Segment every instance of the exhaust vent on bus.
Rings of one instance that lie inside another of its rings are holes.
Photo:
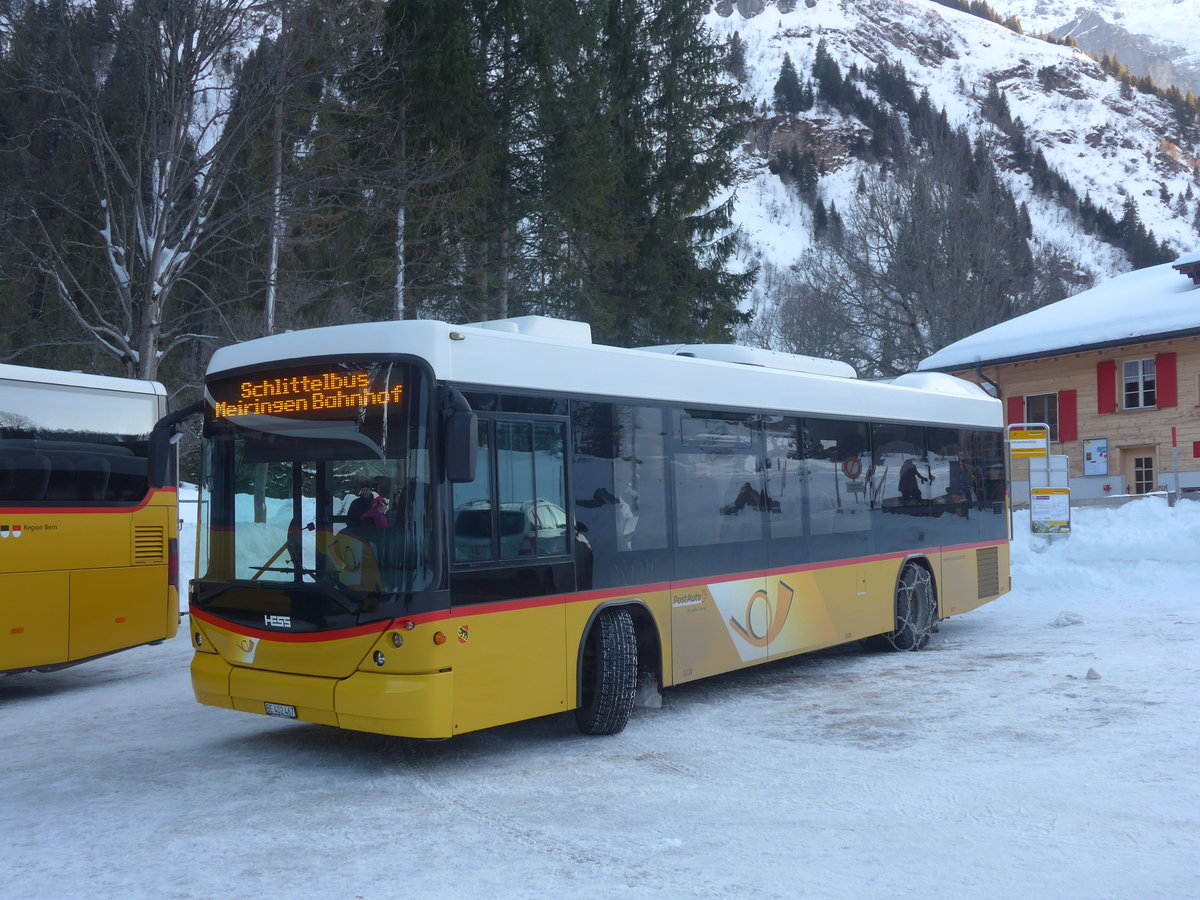
[[[495,320],[467,323],[467,327],[476,327],[493,331],[591,344],[591,326],[587,323],[536,315],[527,315]]]
[[[999,549],[996,547],[980,548],[976,552],[977,560],[978,598],[983,599],[1000,595],[999,574]]]
[[[133,538],[133,564],[139,565],[164,564],[167,560],[167,547],[166,532],[164,526],[135,526]]]
[[[854,368],[845,362],[734,344],[695,344],[691,345],[667,345],[640,347],[635,349],[677,356],[725,362],[771,369],[844,378],[856,378],[857,374]]]

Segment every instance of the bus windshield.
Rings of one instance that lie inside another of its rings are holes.
[[[205,428],[210,456],[201,501],[211,518],[208,547],[201,547],[201,580],[324,585],[342,596],[420,591],[434,586],[432,497],[429,446],[431,397],[425,373],[411,364],[374,359],[240,374],[208,384]]]

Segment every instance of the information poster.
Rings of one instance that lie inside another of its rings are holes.
[[[1032,532],[1039,534],[1070,534],[1070,488],[1032,488],[1030,493],[1031,501],[1030,511]]]
[[[1098,439],[1084,439],[1083,444],[1083,475],[1088,476],[1105,476],[1109,475],[1108,460],[1108,442],[1106,438]]]

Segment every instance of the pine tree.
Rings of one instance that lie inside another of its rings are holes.
[[[747,78],[746,63],[746,44],[736,30],[730,38],[727,51],[726,66],[727,71],[740,83],[744,84]]]
[[[821,37],[816,47],[812,69],[812,75],[817,87],[817,97],[833,106],[839,106],[842,101],[843,76],[837,63],[829,54],[826,40]]]
[[[825,205],[819,197],[813,207],[813,230],[815,236],[821,237],[829,226],[829,217]]]
[[[719,340],[729,337],[732,326],[743,318],[736,303],[748,288],[754,273],[734,275],[724,269],[736,241],[731,229],[732,197],[717,201],[736,179],[733,151],[739,144],[747,111],[736,90],[722,76],[719,48],[701,22],[708,5],[700,0],[682,0],[649,11],[634,0],[603,0],[606,13],[602,34],[611,75],[603,98],[614,130],[613,148],[620,165],[611,200],[613,215],[629,243],[629,252],[605,260],[591,291],[600,336],[624,345],[671,340]]]
[[[780,113],[790,118],[794,116],[801,110],[803,101],[803,92],[793,63],[789,54],[785,53],[781,68],[780,75],[774,86],[774,101],[775,109]]]

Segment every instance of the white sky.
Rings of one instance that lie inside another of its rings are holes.
[[[1076,510],[1073,534],[1050,545],[1027,534],[1027,518],[1018,512],[1013,593],[973,613],[945,622],[928,650],[915,654],[875,654],[848,647],[671,689],[661,710],[638,710],[623,735],[584,738],[567,714],[428,744],[199,707],[190,696],[187,637],[63,671],[0,679],[0,767],[6,784],[0,810],[0,896],[7,898],[540,898],[570,895],[638,898],[946,897],[1169,898],[1200,896],[1200,731],[1194,709],[1200,690],[1200,621],[1194,595],[1200,575],[1200,504],[1148,498],[1116,510]]]

